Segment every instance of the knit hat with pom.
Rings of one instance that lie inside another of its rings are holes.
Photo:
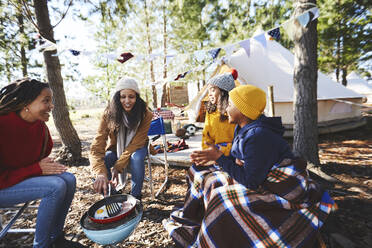
[[[115,92],[125,89],[129,89],[134,90],[136,93],[140,94],[140,91],[137,83],[135,79],[128,77],[122,77],[117,83],[115,90]]]
[[[228,92],[232,90],[235,86],[235,84],[234,80],[236,80],[238,76],[238,74],[237,70],[233,69],[232,70],[230,73],[225,73],[217,75],[210,79],[208,83],[209,84],[213,85]]]
[[[240,112],[252,120],[256,120],[263,112],[265,108],[266,104],[266,93],[259,88],[252,85],[240,85],[234,89],[229,92],[229,98]]]

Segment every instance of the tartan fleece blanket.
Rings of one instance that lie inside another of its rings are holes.
[[[216,166],[206,167],[198,167],[194,165],[188,170],[188,188],[183,208],[172,212],[170,218],[163,220],[164,227],[178,246],[183,247],[315,247],[315,242],[318,235],[318,231],[331,211],[335,208],[335,204],[326,191],[322,191],[318,185],[309,178],[305,162],[298,160],[293,162],[287,159],[280,164],[273,167],[269,173],[265,182],[257,190],[253,191],[238,183],[220,168]]]

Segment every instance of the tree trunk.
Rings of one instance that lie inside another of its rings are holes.
[[[346,88],[347,84],[347,78],[346,80],[347,74],[347,69],[348,68],[344,67],[342,69],[342,86],[343,84]]]
[[[339,78],[341,63],[340,64],[341,58],[341,46],[340,42],[341,44],[340,38],[341,40],[339,33],[337,36],[336,50],[337,48],[336,53],[336,81],[339,82]]]
[[[302,27],[298,22],[294,41],[295,47],[294,76],[294,132],[293,149],[296,156],[300,156],[310,162],[316,165],[320,164],[318,152],[318,139],[317,116],[317,32],[316,28],[317,24],[317,20],[313,20],[307,27]],[[298,6],[295,11],[295,16],[299,15],[308,9],[313,7],[305,3],[311,3],[315,4],[317,0],[297,0]]]
[[[151,39],[150,35],[149,24],[149,19],[147,5],[147,1],[145,0],[144,2],[145,14],[146,24],[146,28],[148,47],[148,54],[151,55],[152,53]],[[157,107],[157,93],[155,85],[152,85],[153,101],[153,108],[156,109]],[[155,82],[155,78],[153,61],[151,59],[150,64],[150,71],[151,81],[154,82]]]
[[[63,87],[63,81],[61,73],[61,68],[58,56],[51,56],[57,52],[55,51],[44,51],[43,54],[46,67],[46,72],[48,81],[53,92],[53,99],[54,103],[53,116],[54,122],[63,144],[63,147],[59,155],[61,161],[69,163],[74,163],[81,162],[81,143],[76,131],[73,126],[70,120],[65,94]],[[53,29],[50,22],[47,0],[34,0],[34,5],[37,22],[41,35],[50,41],[55,42]]]
[[[161,107],[165,107],[167,102],[169,102],[167,91],[167,83],[165,83],[165,82],[167,78],[167,65],[166,61],[167,49],[167,31],[166,27],[167,23],[166,18],[166,9],[165,0],[163,0],[163,7],[162,5],[163,11],[163,51],[164,55],[163,66],[163,80],[164,78],[162,93],[161,103]]]
[[[19,29],[20,36],[22,37],[20,44],[21,48],[20,49],[21,58],[22,72],[23,77],[25,77],[28,75],[27,68],[28,61],[27,60],[25,48],[26,43],[25,42],[26,35],[24,29],[24,19],[22,14],[17,8],[17,17]],[[21,4],[19,2],[18,4],[19,6],[17,7],[21,8]]]
[[[205,86],[206,84],[206,75],[205,68],[202,72],[202,85]]]

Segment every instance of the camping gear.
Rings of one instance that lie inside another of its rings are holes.
[[[133,212],[136,205],[136,201],[135,197],[125,194],[117,195],[109,196],[97,202],[90,207],[88,211],[88,216],[93,222],[102,224],[115,222],[125,217]]]
[[[89,217],[86,211],[80,220],[80,224],[86,236],[92,241],[102,245],[116,244],[124,240],[130,236],[133,232],[142,218],[143,210],[142,204],[138,201],[136,201],[136,205],[133,211],[131,212],[123,218],[117,221],[105,224],[93,222]],[[117,197],[120,195],[110,196],[113,197]]]

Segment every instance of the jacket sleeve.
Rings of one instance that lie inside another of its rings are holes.
[[[203,131],[202,134],[202,150],[210,148],[205,144],[206,142],[210,144],[215,144],[215,141],[210,137],[209,133],[212,127],[211,125],[212,123],[210,121],[210,116],[207,112],[206,115]]]
[[[143,147],[147,144],[148,140],[148,130],[149,130],[153,115],[148,109],[147,111],[144,118],[139,126],[137,130],[137,132],[130,143],[125,149],[116,162],[115,166],[113,167],[116,169],[120,172],[122,172],[124,168],[128,165],[130,158],[131,155],[137,150]]]
[[[256,189],[259,185],[263,183],[270,169],[273,165],[272,157],[274,157],[273,154],[279,152],[269,143],[269,136],[265,134],[265,131],[261,129],[262,130],[254,130],[255,133],[246,139],[243,146],[244,162],[243,166],[238,166],[234,161],[223,155],[216,161],[225,171],[237,181],[242,184],[251,189]]]
[[[102,174],[107,175],[107,170],[105,165],[104,162],[105,151],[109,134],[109,129],[106,122],[104,117],[102,116],[100,124],[98,129],[97,134],[91,145],[89,158],[92,169],[92,171],[95,175]]]
[[[225,146],[220,146],[219,149],[225,156],[229,156],[232,146],[232,143],[227,143],[227,145]]]

